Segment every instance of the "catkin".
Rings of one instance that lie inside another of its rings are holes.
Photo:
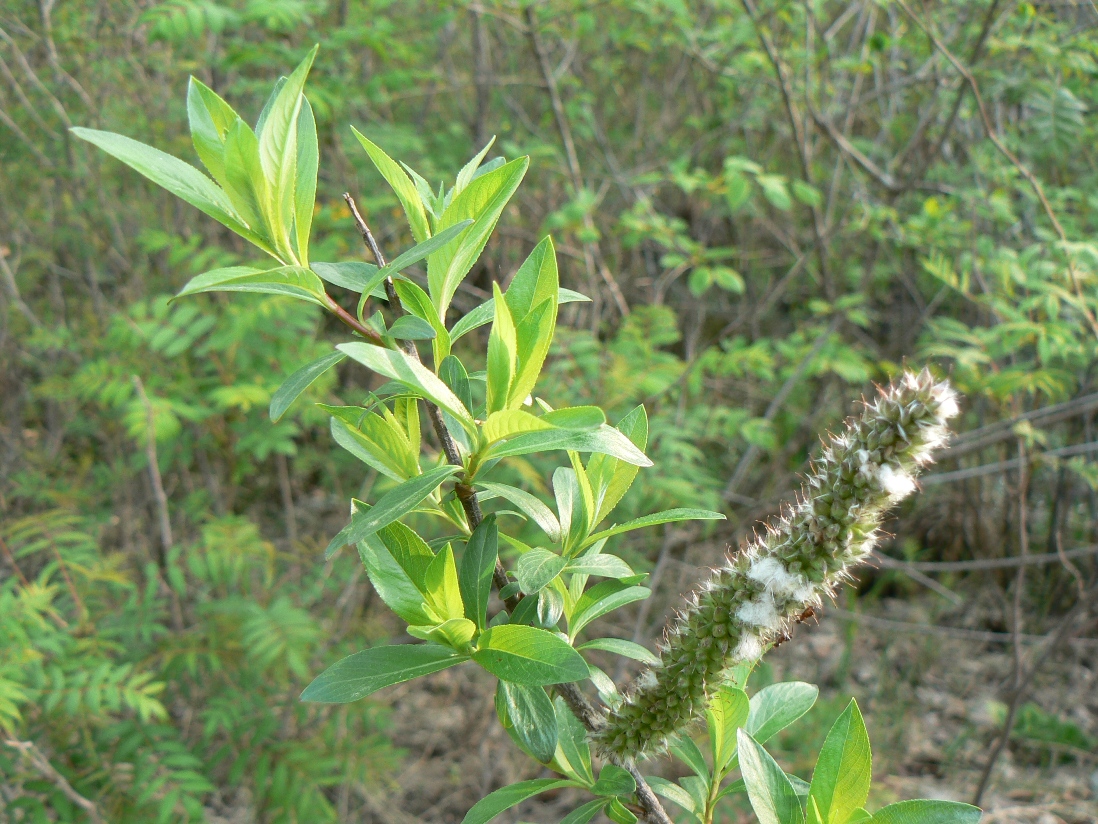
[[[620,759],[639,759],[665,750],[671,737],[702,716],[710,692],[719,685],[728,666],[758,658],[766,647],[783,635],[806,609],[818,607],[848,575],[848,570],[872,552],[884,510],[916,490],[915,476],[948,437],[946,422],[958,413],[957,397],[947,382],[936,382],[926,369],[918,375],[909,372],[886,388],[826,444],[822,457],[811,466],[797,503],[712,575],[668,629],[660,651],[660,662],[638,677],[634,690],[611,714],[594,739],[601,752]]]

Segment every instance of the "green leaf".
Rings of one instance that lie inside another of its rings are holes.
[[[290,375],[272,397],[269,410],[269,414],[272,421],[279,420],[292,403],[314,382],[323,374],[346,358],[346,354],[339,352],[333,352],[307,364]]]
[[[418,645],[399,645],[376,647],[353,654],[330,666],[305,689],[300,697],[302,701],[322,703],[350,703],[387,686],[439,671],[467,660],[469,656],[461,655],[446,647],[433,644]]]
[[[505,300],[501,300],[501,294],[498,284],[493,281],[493,291],[496,309],[494,322],[489,338],[487,356],[487,386],[486,409],[489,414],[511,408],[509,401],[509,389],[514,376],[517,360],[517,343],[515,325]]]
[[[262,270],[249,267],[238,266],[216,269],[192,278],[176,296],[177,298],[204,292],[229,291],[270,294],[296,298],[327,308],[328,304],[323,285],[319,277],[310,270],[295,266],[286,266],[268,270]]]
[[[597,554],[580,556],[569,561],[564,571],[570,573],[574,573],[619,579],[633,576],[635,573],[624,560],[616,556],[608,554]]]
[[[352,261],[337,263],[313,262],[310,268],[324,280],[328,282],[354,292],[367,294],[380,299],[385,299],[386,295],[381,284],[385,277],[378,277],[379,268],[375,265],[362,262]]]
[[[385,417],[358,407],[334,407],[323,404],[317,406],[332,414],[331,431],[334,440],[354,456],[387,477],[402,482],[420,474],[418,459],[418,451],[399,422],[384,408]]]
[[[740,765],[752,807],[761,824],[804,824],[804,815],[798,798],[785,773],[769,754],[742,728],[738,734],[738,744]]]
[[[521,403],[533,390],[552,341],[556,323],[559,280],[555,251],[551,238],[547,236],[535,247],[516,273],[504,298],[514,320],[517,337],[517,362],[510,392],[509,404]]]
[[[428,369],[405,353],[359,342],[338,345],[338,349],[374,371],[411,389],[421,396],[434,403],[453,417],[474,437],[478,429],[470,413],[449,387]]]
[[[646,648],[641,645],[631,641],[615,638],[603,638],[591,640],[580,645],[576,648],[581,651],[590,649],[604,651],[630,658],[649,665],[657,665],[660,659]]]
[[[531,686],[541,686],[578,681],[588,677],[587,663],[570,645],[553,632],[528,626],[507,624],[488,629],[481,635],[477,650],[473,654],[473,659],[484,668],[501,679]]]
[[[435,558],[435,554],[430,547],[413,529],[397,521],[376,532],[376,538],[380,539],[394,559],[405,569],[417,588],[423,591],[426,586],[427,570]],[[376,540],[372,536],[364,541]],[[439,619],[434,619],[430,624]]]
[[[497,686],[495,705],[501,722],[518,745],[536,760],[544,764],[552,760],[557,747],[558,732],[554,706],[544,689],[500,680]]]
[[[542,792],[576,785],[573,781],[547,778],[524,781],[504,787],[493,792],[473,806],[462,820],[461,824],[485,824],[501,813]]]
[[[868,797],[872,775],[870,741],[860,712],[853,698],[831,729],[820,752],[812,777],[810,793],[821,815],[821,824],[844,824],[853,812],[864,805]]]
[[[425,211],[415,186],[404,170],[382,150],[351,126],[353,133],[369,156],[375,166],[392,188],[403,208],[408,219],[414,239],[418,242],[422,242],[431,236]]]
[[[636,791],[637,787],[636,782],[630,773],[625,769],[615,764],[610,763],[603,766],[597,780],[590,789],[592,793],[605,796],[621,796],[630,795]]]
[[[290,225],[296,210],[294,189],[297,175],[298,141],[298,124],[303,104],[303,87],[319,48],[316,44],[277,91],[259,130],[258,145],[260,165],[270,188],[272,207],[270,211],[272,228],[288,245]]]
[[[383,277],[390,277],[402,271],[412,265],[426,258],[435,251],[444,246],[460,234],[466,228],[472,224],[473,220],[465,220],[438,232],[433,236],[422,241],[386,264],[381,270]]]
[[[584,498],[576,470],[568,467],[559,467],[554,471],[552,482],[566,555],[567,555],[586,534],[587,522]]]
[[[674,803],[695,816],[695,820],[699,820],[697,816],[697,805],[691,794],[674,782],[659,776],[646,777],[646,781],[655,793]]]
[[[810,783],[791,773],[786,773],[786,776],[799,798],[807,798],[810,792]],[[815,809],[815,802],[813,801],[813,809]]]
[[[455,341],[466,334],[491,322],[494,317],[494,298],[489,300],[473,309],[456,322],[450,331],[452,339]],[[576,302],[590,302],[590,298],[580,293],[562,287],[558,292],[557,303],[561,305]]]
[[[635,824],[639,821],[638,817],[622,804],[619,798],[614,798],[605,809],[606,816],[615,824]]]
[[[576,638],[582,629],[592,621],[624,605],[648,598],[652,591],[645,587],[628,585],[619,580],[608,580],[591,587],[577,601],[569,621],[569,633],[571,638]]]
[[[349,524],[333,539],[326,550],[325,557],[329,558],[344,544],[354,544],[411,511],[433,492],[444,481],[460,470],[460,467],[446,465],[434,469],[401,484],[384,495],[369,509],[354,513]]]
[[[478,628],[475,623],[465,618],[451,618],[439,624],[431,626],[409,626],[407,630],[408,634],[420,639],[448,646],[464,654],[470,650],[470,643]]]
[[[474,178],[479,167],[483,159],[494,143],[496,138],[494,136],[489,139],[487,144],[460,170],[456,178],[455,184],[451,193],[451,197],[456,197],[469,183]]]
[[[473,532],[469,539],[459,565],[458,579],[466,617],[475,622],[478,628],[483,629],[487,626],[487,607],[491,591],[494,570],[498,554],[498,532],[495,515],[487,515]]]
[[[561,820],[560,824],[587,824],[611,802],[607,799],[601,798],[589,802],[572,811]]]
[[[193,76],[189,79],[187,97],[188,119],[193,143],[197,154],[215,180],[224,186],[225,175],[224,142],[228,130],[239,117],[232,107],[211,89]]]
[[[308,251],[315,200],[319,162],[319,150],[315,120],[312,108],[307,99],[303,95],[301,109],[297,123],[297,143],[296,176],[294,184],[294,221],[298,260],[304,266],[308,266]]]
[[[799,180],[794,180],[792,184],[793,192],[795,198],[802,203],[809,206],[820,206],[822,202],[822,196],[819,191],[806,182]]]
[[[592,543],[622,533],[659,524],[689,520],[723,520],[727,517],[720,513],[706,510],[689,508],[676,508],[635,519],[591,535],[587,539],[587,543]]]
[[[588,786],[594,783],[594,777],[588,735],[586,730],[559,696],[554,701],[558,731],[558,747],[557,762],[567,766],[567,770],[574,778]]]
[[[275,253],[259,234],[251,229],[235,210],[227,195],[196,168],[166,153],[119,134],[74,126],[71,131],[76,136],[95,145],[129,166],[144,176],[270,253]]]
[[[538,419],[557,428],[580,432],[589,432],[599,430],[606,422],[605,414],[601,408],[594,406],[578,406],[558,409],[547,412]]]
[[[482,426],[482,432],[485,442],[491,444],[519,434],[550,431],[557,428],[545,420],[521,409],[505,409],[493,412],[488,415]]]
[[[749,179],[738,170],[731,168],[726,168],[724,178],[727,189],[725,197],[730,212],[735,213],[747,202],[751,194],[751,187]]]
[[[792,202],[783,176],[774,174],[760,174],[756,176],[756,180],[762,190],[765,197],[777,210],[786,211],[792,207]]]
[[[426,321],[413,315],[403,315],[395,320],[388,330],[389,336],[401,340],[432,340],[437,336],[436,331],[432,325]]]
[[[456,356],[448,355],[441,362],[438,367],[438,375],[462,402],[467,409],[473,409],[473,404],[469,376],[463,364]]]
[[[783,682],[766,687],[760,690],[751,697],[749,717],[744,727],[758,743],[763,743],[775,734],[791,724],[803,715],[814,705],[819,693],[817,686],[803,682]]]
[[[701,751],[693,740],[685,735],[679,735],[670,746],[670,752],[692,769],[696,775],[708,784],[710,780],[709,768]]]
[[[443,317],[459,284],[479,257],[504,208],[519,185],[529,165],[529,158],[523,157],[477,178],[451,202],[441,217],[437,229],[442,230],[472,217],[474,223],[463,231],[456,239],[428,257],[428,291],[440,317]]]
[[[443,619],[429,610],[424,591],[426,584],[416,565],[408,563],[408,558],[400,558],[389,549],[388,543],[376,534],[367,537],[358,544],[358,551],[374,589],[389,608],[400,618],[413,626],[426,626],[440,623]],[[428,556],[428,563],[433,559]]]
[[[458,571],[451,545],[448,542],[431,563],[426,570],[424,591],[428,605],[441,621],[447,621],[464,618],[465,611],[458,578]]]
[[[540,548],[534,548],[520,557],[515,568],[515,575],[524,593],[533,594],[538,592],[560,574],[566,563],[566,559],[556,553]]]
[[[484,460],[556,450],[570,450],[580,452],[598,452],[610,455],[637,466],[652,466],[651,460],[616,429],[607,426],[591,432],[560,430],[554,430],[519,434],[492,445],[485,453]]]
[[[259,155],[258,139],[249,126],[241,119],[237,119],[226,134],[225,155],[226,192],[235,208],[255,231],[261,232],[276,251],[280,260],[289,263],[297,263],[292,256],[288,256],[279,236],[272,231],[272,203],[270,186],[263,172]]]
[[[491,494],[504,498],[516,506],[524,514],[536,523],[553,543],[559,542],[561,536],[560,525],[552,510],[539,499],[530,493],[509,485],[490,482],[477,481],[476,486]]]
[[[449,355],[451,343],[446,326],[436,313],[429,297],[423,289],[411,281],[399,279],[394,284],[397,294],[404,309],[413,316],[429,324],[434,331],[432,342],[432,352],[435,363],[441,365]],[[472,409],[471,404],[466,404],[467,408]],[[439,372],[441,378],[441,368]]]
[[[596,510],[592,519],[592,527],[598,524],[615,508],[632,484],[639,470],[638,466],[604,454],[596,454],[591,457],[586,468]],[[638,405],[619,421],[616,427],[632,443],[642,452],[647,447],[648,431],[648,420],[643,405]]]
[[[979,808],[958,802],[931,800],[910,800],[891,804],[877,811],[871,819],[872,824],[978,824],[983,814]]]
[[[737,730],[746,724],[750,711],[749,698],[744,690],[728,685],[721,685],[711,699],[706,711],[707,727],[715,775],[722,776],[736,750],[737,742]]]

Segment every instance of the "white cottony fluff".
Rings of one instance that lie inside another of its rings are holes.
[[[802,575],[790,572],[776,557],[759,557],[753,562],[747,573],[747,577],[765,586],[767,590],[777,596],[791,595],[804,588],[807,581]]]
[[[908,473],[902,469],[898,470],[888,464],[884,464],[877,470],[877,479],[882,489],[889,494],[893,501],[900,501],[916,490],[916,484],[914,478]]]
[[[763,651],[762,646],[756,636],[745,634],[733,653],[734,660],[748,662],[753,661],[761,657]]]
[[[743,603],[736,611],[736,617],[744,623],[752,626],[768,628],[774,628],[780,623],[781,617],[777,611],[773,597],[768,592],[764,592],[754,600]]]

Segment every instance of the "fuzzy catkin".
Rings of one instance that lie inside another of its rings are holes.
[[[818,607],[848,575],[848,570],[872,551],[883,511],[915,490],[915,476],[948,437],[946,422],[959,411],[955,394],[947,382],[936,382],[926,369],[919,374],[906,373],[847,423],[841,435],[831,436],[820,459],[809,470],[798,503],[723,565],[692,597],[689,604],[668,629],[660,653],[660,662],[637,679],[638,686],[611,715],[594,740],[603,753],[622,759],[641,759],[666,749],[669,739],[703,714],[709,693],[721,683],[723,670],[737,663],[754,660],[809,608]]]

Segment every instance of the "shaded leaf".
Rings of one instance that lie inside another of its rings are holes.
[[[385,687],[444,669],[467,660],[468,656],[460,655],[449,648],[433,644],[418,645],[399,645],[376,647],[353,654],[332,665],[316,678],[302,693],[300,700],[321,703],[347,703],[357,700]]]

